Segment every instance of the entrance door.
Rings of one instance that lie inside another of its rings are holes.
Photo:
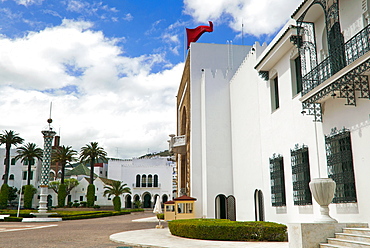
[[[226,196],[222,194],[218,195],[217,195],[215,200],[216,214],[215,213],[216,219],[225,219],[227,218],[226,207],[227,207],[226,202]]]
[[[127,195],[126,199],[125,208],[132,208],[132,204],[131,197],[130,195]]]
[[[151,198],[150,194],[145,194],[144,197],[144,202],[143,207],[146,208],[151,208]]]

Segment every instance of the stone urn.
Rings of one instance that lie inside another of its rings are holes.
[[[321,223],[337,223],[337,220],[333,219],[329,214],[329,210],[328,206],[331,202],[334,197],[335,190],[336,186],[336,183],[330,178],[315,178],[314,180],[313,178],[309,184],[309,186],[313,196],[316,201],[320,206],[320,216],[314,220],[314,222]]]

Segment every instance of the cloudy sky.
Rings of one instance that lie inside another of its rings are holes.
[[[207,25],[210,19],[214,24],[214,32],[204,34],[197,42],[225,44],[228,40],[236,44],[252,45],[256,41],[268,43],[302,1],[298,0],[183,0],[162,0],[158,1],[148,0],[79,1],[71,0],[51,1],[43,0],[0,0],[0,130],[14,130],[28,142],[33,142],[43,147],[41,130],[46,127],[51,101],[54,130],[61,135],[61,144],[70,145],[77,151],[86,144],[96,140],[108,153],[108,157],[130,158],[168,149],[168,134],[176,132],[176,93],[181,78],[185,53],[185,28],[193,28],[199,25]],[[242,22],[244,38],[242,39]]]

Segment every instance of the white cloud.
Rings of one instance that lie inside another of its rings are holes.
[[[232,29],[238,32],[241,32],[242,22],[244,25],[244,32],[257,36],[264,34],[272,34],[285,23],[287,19],[300,4],[301,0],[285,0],[281,1],[261,0],[220,0],[216,1],[210,0],[184,0],[185,9],[185,13],[193,17],[196,22],[204,23],[208,23],[209,20],[217,24],[217,22],[227,22]]]
[[[150,73],[152,66],[164,63],[162,54],[150,54],[132,58],[123,56],[120,48],[116,44],[117,40],[107,38],[100,32],[90,30],[91,23],[64,20],[62,25],[30,33],[23,38],[13,39],[0,37],[0,86],[0,130],[14,130],[29,142],[34,142],[42,147],[42,139],[41,130],[47,125],[46,121],[49,115],[49,104],[53,102],[52,118],[55,131],[61,131],[61,142],[65,145],[72,145],[77,151],[88,142],[96,141],[107,150],[109,156],[130,157],[145,154],[148,148],[152,151],[160,151],[168,148],[167,142],[168,134],[175,132],[176,100],[175,96],[183,65],[179,65],[155,74]]]
[[[45,0],[15,0],[15,1],[17,4],[27,6],[35,4],[40,4]]]

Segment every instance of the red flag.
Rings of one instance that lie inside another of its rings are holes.
[[[209,22],[209,26],[199,26],[193,29],[190,29],[186,28],[187,38],[187,49],[189,49],[191,41],[192,42],[196,42],[204,32],[213,32],[213,24],[210,20]]]

